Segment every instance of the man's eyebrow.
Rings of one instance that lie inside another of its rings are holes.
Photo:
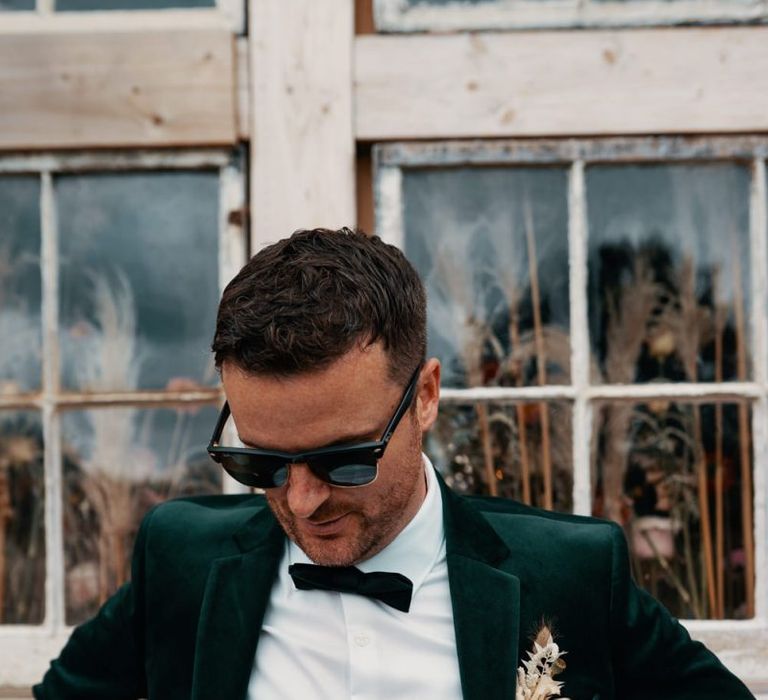
[[[262,449],[283,452],[290,452],[294,453],[303,452],[310,452],[327,447],[333,447],[348,444],[379,441],[382,430],[377,428],[377,429],[361,433],[348,434],[322,445],[317,445],[310,448],[298,451],[296,450],[286,450],[282,448],[264,446],[264,443],[258,444],[254,442],[240,438],[240,440],[246,447],[258,449]]]

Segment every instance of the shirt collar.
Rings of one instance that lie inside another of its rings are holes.
[[[444,549],[444,534],[442,514],[442,496],[432,464],[426,455],[422,455],[427,486],[426,496],[420,508],[414,517],[389,545],[370,558],[357,564],[357,568],[366,573],[377,571],[397,572],[407,577],[413,584],[414,595],[424,581]],[[288,558],[289,563],[313,563],[295,543],[289,541]]]

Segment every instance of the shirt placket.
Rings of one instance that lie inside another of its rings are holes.
[[[371,615],[375,603],[361,596],[350,594],[341,594],[345,620],[349,663],[349,697],[353,700],[379,700],[380,696],[381,675],[379,639]]]

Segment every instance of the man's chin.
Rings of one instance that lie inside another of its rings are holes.
[[[349,549],[346,542],[328,539],[321,542],[301,540],[295,542],[315,564],[326,566],[342,567],[351,566],[357,563],[362,559],[362,555]]]
[[[308,535],[304,533],[297,533],[292,539],[313,562],[320,565],[341,567],[354,565],[366,558],[370,547],[361,541],[358,533],[321,537]]]

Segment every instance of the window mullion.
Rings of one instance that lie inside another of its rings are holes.
[[[64,581],[61,488],[61,454],[57,398],[59,391],[58,300],[58,236],[53,180],[50,170],[41,173],[41,229],[42,317],[43,326],[42,341],[43,384],[42,401],[45,483],[46,583],[46,623],[56,631],[64,623]]]
[[[768,464],[768,356],[768,310],[765,303],[768,296],[768,190],[766,184],[766,161],[756,157],[752,166],[752,183],[750,195],[750,240],[751,314],[753,371],[755,379],[763,389],[760,399],[753,404],[752,423],[753,468],[754,538],[755,568],[754,610],[756,617],[765,619],[768,615],[768,556],[766,552],[766,506],[768,498],[765,469],[756,467]]]
[[[378,235],[385,241],[404,250],[403,196],[402,169],[398,166],[383,166],[376,169],[375,204],[375,221]]]
[[[753,353],[753,371],[755,380],[763,385],[768,391],[768,319],[765,301],[768,297],[768,267],[766,262],[768,258],[768,244],[766,240],[768,227],[766,180],[766,163],[757,157],[752,163],[752,179],[750,197],[750,275],[752,284],[751,295],[751,318]]]
[[[587,394],[589,379],[590,358],[587,300],[587,240],[586,197],[584,177],[584,162],[579,160],[572,164],[569,174],[568,209],[570,324],[571,350],[571,380],[575,395],[572,426],[573,436],[573,511],[577,514],[587,515],[591,513],[590,465],[591,457],[591,408]]]
[[[249,236],[247,229],[247,218],[245,214],[245,182],[242,172],[237,168],[235,163],[230,163],[220,169],[219,208],[219,286],[221,292],[246,261]],[[228,494],[249,493],[251,489],[239,483],[222,470],[222,482],[223,492]],[[229,444],[241,445],[233,421],[229,421],[225,429],[225,436]]]

